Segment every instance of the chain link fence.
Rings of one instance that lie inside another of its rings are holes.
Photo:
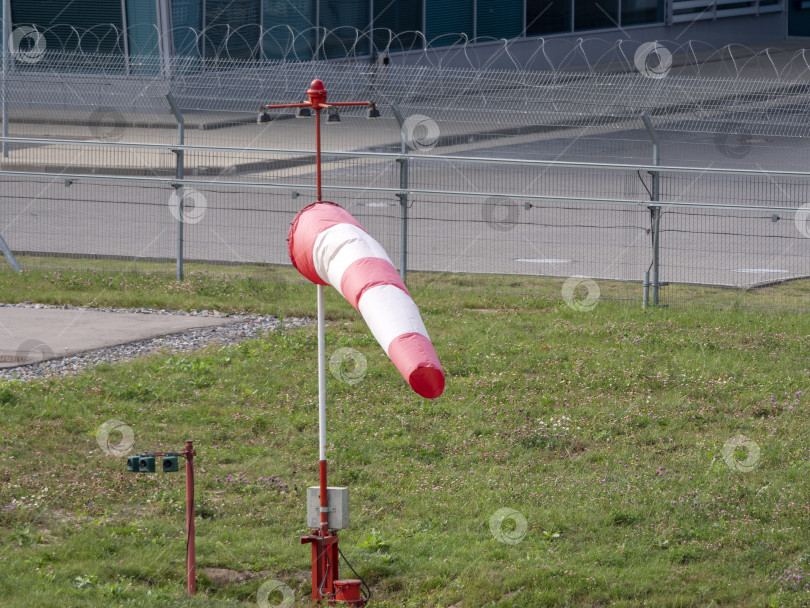
[[[384,117],[367,121],[364,109],[342,109],[340,123],[323,127],[325,197],[347,207],[386,248],[397,266],[423,284],[450,279],[478,294],[508,286],[528,294],[592,280],[602,296],[666,304],[701,302],[717,305],[810,308],[810,227],[807,223],[810,66],[802,49],[711,48],[698,44],[539,40],[536,52],[518,58],[507,41],[477,45],[463,39],[432,46],[415,34],[341,33],[338,46],[332,33],[263,32],[252,47],[243,33],[197,33],[188,48],[205,50],[176,57],[125,54],[122,41],[94,47],[88,33],[72,32],[56,47],[54,27],[7,54],[2,82],[4,143],[0,177],[0,249],[5,243],[21,266],[174,271],[179,259],[214,270],[270,277],[289,276],[285,233],[297,210],[314,200],[314,124],[295,118],[295,111],[266,111],[265,105],[300,102],[312,78],[323,79],[332,101],[375,100]],[[304,52],[302,40],[317,40]]]

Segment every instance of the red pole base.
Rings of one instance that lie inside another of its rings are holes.
[[[338,535],[327,530],[325,537],[319,528],[310,535],[301,537],[300,542],[304,544],[311,543],[312,547],[312,600],[316,605],[325,600],[328,605],[336,605],[335,582],[339,577],[338,548]]]

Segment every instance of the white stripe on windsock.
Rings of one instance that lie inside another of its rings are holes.
[[[312,256],[314,266],[321,279],[333,286],[343,296],[341,289],[341,284],[344,272],[352,263],[360,259],[369,257],[378,258],[391,262],[382,246],[363,229],[350,224],[341,223],[325,230],[318,235],[314,244]]]
[[[428,334],[415,303],[409,295],[396,286],[390,285],[382,285],[371,288],[361,296],[358,307],[373,335],[388,355],[391,342],[396,338],[404,334],[417,333],[429,338]],[[397,311],[397,315],[391,315],[391,311]]]

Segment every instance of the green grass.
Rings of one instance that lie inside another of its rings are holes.
[[[347,384],[328,375],[330,484],[350,486],[352,523],[341,535],[341,548],[372,589],[377,607],[534,608],[544,606],[807,606],[810,602],[808,399],[810,320],[799,314],[684,307],[642,310],[638,304],[602,300],[592,312],[575,312],[558,299],[560,281],[505,280],[492,288],[465,277],[415,275],[410,283],[447,374],[447,390],[437,401],[424,401],[411,392],[366,329],[360,316],[328,289],[327,356],[343,346],[361,351],[369,365],[360,383]],[[163,354],[115,365],[103,365],[75,377],[32,383],[0,382],[0,540],[3,552],[0,590],[4,607],[251,606],[261,583],[274,578],[290,585],[299,600],[309,596],[309,549],[297,540],[304,532],[304,488],[317,482],[316,331],[311,327],[270,333],[258,340],[181,355]],[[188,280],[178,284],[166,276],[43,270],[0,276],[2,300],[102,306],[189,308],[312,316],[315,288],[296,282],[204,274],[192,268]],[[106,456],[95,441],[98,427],[110,418],[126,422],[135,432],[135,451],[178,449],[186,438],[196,440],[199,596],[184,600],[183,476],[126,474],[124,459]],[[525,537],[508,518],[502,532],[520,542],[501,543],[490,530],[490,518],[503,507],[517,510],[526,520]],[[725,463],[754,456],[742,446],[724,456],[724,443],[740,434],[752,439],[760,450],[757,466],[747,473]],[[251,580],[227,584],[205,573],[208,567],[239,571]]]
[[[240,265],[220,265],[189,262],[184,265],[186,282],[169,281],[176,273],[175,264],[163,262],[99,259],[83,257],[61,258],[28,255],[18,257],[19,262],[29,271],[17,280],[3,282],[3,302],[23,302],[35,297],[43,303],[78,303],[94,306],[113,305],[137,307],[142,306],[164,306],[174,308],[227,308],[232,310],[276,313],[279,298],[288,314],[300,314],[300,296],[309,285],[291,266]],[[427,294],[439,290],[442,298],[473,308],[485,302],[487,306],[510,306],[514,298],[534,297],[559,298],[563,279],[518,275],[466,275],[443,273],[408,272],[408,285],[415,294]],[[723,309],[749,309],[810,310],[810,278],[748,289],[669,284],[660,287],[660,303],[665,306],[702,306]],[[641,303],[642,289],[641,283],[600,280],[598,284],[602,298]],[[0,278],[4,272],[8,280],[14,275],[0,257]]]

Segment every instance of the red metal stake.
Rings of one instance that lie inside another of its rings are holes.
[[[154,459],[167,456],[176,459],[183,455],[186,460],[186,512],[187,546],[186,560],[187,564],[187,592],[189,596],[194,596],[196,592],[195,522],[194,490],[194,479],[193,458],[196,453],[192,441],[186,440],[184,450],[175,452],[158,452],[142,454],[128,458],[128,471],[139,471],[138,461],[144,456],[150,456]],[[169,467],[165,459],[163,462],[164,472],[180,470],[179,468]],[[145,469],[139,470],[146,473]],[[132,460],[136,461],[133,466]],[[154,472],[153,468],[150,472]]]
[[[186,448],[184,452],[186,459],[186,515],[187,537],[187,592],[190,597],[196,595],[196,568],[195,545],[195,521],[193,457],[195,453],[192,441],[185,441]]]

